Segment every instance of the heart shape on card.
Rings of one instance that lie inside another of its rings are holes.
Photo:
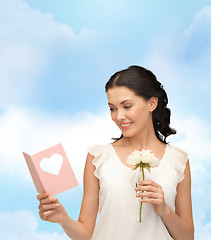
[[[58,175],[63,163],[63,157],[59,154],[54,154],[49,158],[43,158],[40,163],[40,166],[43,171],[56,175]]]

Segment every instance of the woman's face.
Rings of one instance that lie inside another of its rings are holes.
[[[110,108],[111,116],[112,119],[120,129],[124,137],[130,137],[134,136],[140,132],[151,124],[152,124],[152,111],[156,108],[157,104],[157,98],[153,98],[146,100],[142,97],[135,95],[134,91],[126,87],[120,86],[122,87],[114,87],[108,90],[107,92],[108,104]]]

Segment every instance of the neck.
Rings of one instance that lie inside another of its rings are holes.
[[[131,137],[123,137],[125,142],[125,145],[126,143],[128,147],[129,146],[133,147],[137,149],[147,149],[155,146],[159,144],[160,144],[160,142],[156,136],[155,133],[154,129],[153,124],[148,125],[150,126],[144,128],[142,131]]]

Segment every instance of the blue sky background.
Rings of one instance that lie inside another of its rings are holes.
[[[36,192],[22,155],[23,151],[33,154],[61,142],[65,149],[80,184],[77,188],[61,193],[58,197],[73,219],[77,220],[82,196],[82,185],[83,169],[86,155],[85,146],[95,143],[108,143],[112,137],[121,134],[110,119],[104,85],[112,74],[133,64],[141,65],[151,69],[162,83],[169,96],[169,106],[172,111],[172,127],[177,128],[177,136],[169,137],[170,142],[185,149],[189,153],[192,176],[192,191],[193,209],[196,234],[196,240],[211,240],[211,142],[210,138],[211,130],[210,124],[211,119],[210,102],[211,80],[211,2],[203,0],[195,1],[178,1],[106,0],[71,0],[50,1],[44,0],[0,0],[0,147],[0,228],[2,240],[51,239],[63,240],[67,239],[58,225],[41,221],[38,214]]]

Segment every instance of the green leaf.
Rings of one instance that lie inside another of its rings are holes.
[[[136,164],[134,169],[131,170],[136,170],[140,165],[140,163]]]
[[[148,163],[146,166],[146,168],[150,174],[150,167]]]

